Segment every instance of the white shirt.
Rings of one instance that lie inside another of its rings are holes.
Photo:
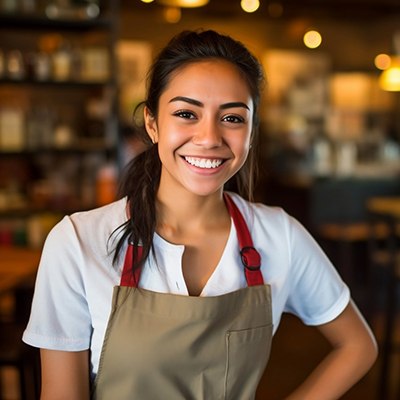
[[[38,272],[30,320],[23,336],[25,342],[36,347],[57,350],[72,351],[91,350],[91,369],[93,376],[97,372],[100,354],[111,308],[113,287],[119,285],[123,262],[122,256],[117,266],[112,265],[113,249],[119,234],[111,236],[115,229],[126,221],[126,198],[92,211],[76,213],[66,217],[53,228],[46,240]],[[230,193],[245,218],[255,247],[261,254],[263,281],[271,286],[274,333],[278,326],[283,312],[289,312],[298,316],[306,325],[318,325],[329,322],[338,316],[348,304],[350,297],[349,290],[316,242],[300,224],[281,209],[247,202],[237,195]],[[182,257],[185,246],[171,244],[155,233],[154,242],[156,261],[151,254],[143,268],[139,286],[151,291],[189,295],[182,272]],[[216,296],[243,288],[247,285],[243,270],[235,227],[232,222],[229,237],[220,261],[203,289],[201,296]]]

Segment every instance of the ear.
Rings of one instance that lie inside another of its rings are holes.
[[[145,107],[144,110],[144,117],[145,127],[148,134],[150,138],[153,143],[157,143],[158,141],[158,131],[156,119],[147,107]]]

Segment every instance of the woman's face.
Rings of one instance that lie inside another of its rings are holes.
[[[171,76],[169,83],[159,99],[159,114],[154,118],[145,110],[146,128],[153,141],[158,142],[159,154],[162,166],[159,191],[164,190],[168,193],[178,194],[183,190],[203,196],[222,190],[223,186],[243,165],[248,154],[251,136],[253,115],[253,103],[247,83],[233,64],[222,60],[207,60],[189,64],[181,68]]]

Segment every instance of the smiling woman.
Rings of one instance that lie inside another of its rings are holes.
[[[138,128],[147,149],[131,161],[125,173],[120,200],[98,209],[65,217],[49,234],[42,255],[30,320],[24,335],[25,342],[41,348],[42,372],[42,399],[167,399],[253,399],[268,360],[272,341],[283,311],[295,314],[306,324],[315,325],[332,345],[332,350],[308,378],[288,399],[337,399],[368,370],[376,358],[376,346],[370,331],[351,300],[349,290],[316,243],[300,224],[281,209],[250,202],[254,174],[254,145],[258,129],[258,110],[263,74],[259,63],[242,43],[213,31],[188,31],[173,38],[155,60],[149,75],[147,98],[143,106],[143,126]],[[230,178],[237,179],[239,194],[223,191]]]

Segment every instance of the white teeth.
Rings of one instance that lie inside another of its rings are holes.
[[[187,162],[192,165],[201,168],[210,169],[219,167],[222,163],[223,161],[220,159],[208,159],[189,157],[184,157]]]

